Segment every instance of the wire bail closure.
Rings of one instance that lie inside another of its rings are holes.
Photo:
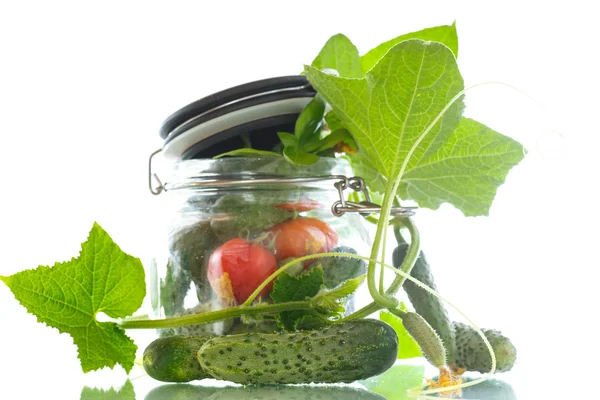
[[[381,206],[372,202],[370,195],[362,177],[351,177],[339,181],[334,184],[338,192],[340,200],[337,201],[332,205],[331,210],[334,216],[341,216],[347,212],[357,212],[363,216],[367,216],[372,213],[381,213]],[[389,214],[396,217],[405,218],[413,216],[417,207],[392,207]],[[348,188],[352,189],[356,192],[361,192],[365,198],[365,200],[357,203],[357,202],[346,201],[344,197],[344,190]]]
[[[152,166],[152,161],[154,157],[158,154],[162,152],[162,148],[152,152],[149,158],[148,171],[148,183],[150,192],[154,195],[158,195],[162,193],[165,189],[165,188],[157,174],[152,172],[153,171]],[[155,187],[153,180],[159,185]]]
[[[175,189],[198,188],[249,187],[257,185],[270,184],[303,186],[312,183],[330,180],[335,180],[334,187],[338,190],[339,200],[335,201],[331,207],[332,215],[339,217],[348,212],[357,212],[364,217],[372,213],[381,213],[381,208],[380,204],[373,203],[363,178],[359,177],[347,177],[343,175],[334,175],[310,177],[286,178],[267,178],[236,180],[210,180],[190,179],[184,182],[172,184],[162,183],[161,179],[153,172],[152,165],[153,158],[163,150],[159,149],[150,154],[148,168],[148,183],[150,192],[155,196],[167,191],[167,187],[171,190]],[[398,207],[391,207],[390,215],[397,217],[404,218],[413,216],[417,207]],[[356,192],[361,192],[366,200],[359,202],[347,201],[344,196],[344,191],[349,188]]]

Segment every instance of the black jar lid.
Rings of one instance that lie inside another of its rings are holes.
[[[271,150],[279,141],[277,133],[282,131],[293,132],[295,123],[301,111],[316,93],[304,75],[271,78],[252,82],[237,86],[212,94],[185,106],[168,117],[163,123],[160,129],[160,135],[164,140],[163,153],[167,159],[176,160],[209,158],[222,153],[243,147],[242,134],[247,133],[253,148],[261,150]]]

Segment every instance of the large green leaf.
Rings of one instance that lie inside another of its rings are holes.
[[[464,87],[452,50],[440,43],[411,39],[395,45],[363,79],[348,79],[330,76],[310,67],[305,67],[306,74],[313,85],[330,104],[342,123],[352,134],[359,146],[359,152],[350,157],[356,175],[362,176],[372,190],[381,191],[389,180],[396,180],[406,159],[406,165],[398,193],[404,200],[413,199],[422,207],[436,209],[444,202],[451,203],[468,216],[488,214],[498,186],[503,183],[509,170],[522,159],[525,151],[519,143],[473,120],[462,117],[463,104],[460,98],[444,112],[440,120],[434,120]],[[431,124],[431,129],[425,137],[421,136]]]
[[[361,57],[360,61],[362,72],[368,72],[392,47],[401,42],[410,39],[418,39],[438,42],[442,43],[451,49],[455,56],[458,57],[458,38],[455,23],[449,26],[441,26],[429,28],[422,30],[402,35],[381,44],[371,50]]]
[[[451,99],[463,89],[463,81],[453,54],[447,47],[439,43],[411,39],[400,43],[391,49],[363,79],[349,79],[327,75],[312,67],[305,66],[306,75],[315,88],[323,95],[345,126],[352,133],[360,148],[371,161],[376,169],[388,179],[395,179],[411,147]],[[413,164],[427,152],[434,151],[443,144],[458,122],[463,108],[462,100],[451,106],[441,119],[437,122],[415,151],[408,165]]]
[[[118,362],[128,373],[133,366],[137,347],[118,325],[112,322],[98,322],[96,315],[101,312],[113,318],[123,318],[130,315],[140,308],[146,292],[144,269],[139,259],[124,253],[110,237],[98,224],[94,224],[87,241],[83,243],[79,257],[63,263],[57,263],[52,267],[41,266],[33,270],[26,270],[7,277],[0,278],[11,290],[16,298],[37,320],[71,335],[78,349],[78,353],[83,371],[87,372],[108,366],[112,368]]]
[[[510,169],[521,161],[526,153],[524,146],[512,139],[503,135],[472,119],[462,118],[459,124],[443,146],[434,152],[429,152],[417,160],[405,171],[399,190],[400,196],[404,199],[413,199],[422,207],[436,209],[444,202],[452,203],[467,216],[487,215],[498,188],[503,183]]]
[[[348,38],[342,34],[338,34],[331,37],[326,43],[316,58],[312,61],[312,66],[320,70],[324,68],[334,69],[338,72],[340,76],[350,78],[362,78],[361,61],[358,50]]]

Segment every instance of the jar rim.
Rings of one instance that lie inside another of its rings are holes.
[[[165,185],[166,190],[193,189],[199,190],[223,187],[249,188],[259,185],[276,185],[281,184],[286,186],[319,187],[326,186],[333,189],[332,181],[351,176],[352,170],[348,160],[344,158],[321,157],[316,163],[309,165],[294,165],[282,157],[231,157],[219,159],[196,159],[180,161],[174,164],[168,181]]]

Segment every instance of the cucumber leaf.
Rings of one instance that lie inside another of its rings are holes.
[[[140,260],[123,252],[100,226],[95,223],[86,242],[82,244],[80,256],[64,263],[57,263],[52,267],[41,266],[33,270],[26,270],[7,277],[0,278],[10,289],[18,301],[32,314],[36,316],[38,321],[71,335],[77,348],[83,371],[87,372],[108,366],[112,369],[117,362],[128,372],[133,368],[137,347],[133,342],[115,322],[97,322],[96,316],[100,311],[113,318],[123,318],[132,314],[140,308],[146,292],[144,270]]]
[[[333,69],[337,71],[340,76],[350,78],[361,78],[363,75],[361,68],[361,59],[358,50],[350,40],[344,34],[338,34],[331,37],[326,43],[311,65],[317,69]]]
[[[449,202],[469,216],[487,215],[496,193],[498,187],[503,184],[510,169],[524,158],[526,151],[522,145],[509,137],[503,135],[472,119],[462,118],[456,128],[443,146],[436,151],[427,154],[406,170],[398,192],[401,198],[415,200],[422,207],[437,209],[444,202]]]
[[[325,74],[309,66],[305,66],[307,77],[328,102],[362,149],[372,160],[377,170],[388,179],[394,179],[398,174],[411,146],[451,99],[463,89],[463,81],[454,57],[450,50],[442,44],[412,39],[394,46],[386,55],[363,79],[346,79]],[[411,160],[410,165],[427,151],[436,150],[458,123],[463,106],[462,101],[457,101],[445,114],[421,143]]]
[[[111,388],[107,390],[100,389],[87,387],[87,386],[83,388],[80,396],[80,400],[135,400],[136,398],[134,388],[130,380],[127,380],[125,384],[118,390]]]
[[[320,293],[313,301],[314,307],[326,313],[337,312],[342,314],[345,310],[342,304],[343,304],[344,300],[355,292],[365,279],[366,275],[362,275],[353,279],[349,279],[333,289]],[[316,268],[323,268],[319,264]]]
[[[463,82],[453,52],[443,44],[410,39],[393,46],[363,79],[346,79],[325,74],[309,66],[305,66],[306,75],[312,84],[328,102],[345,127],[351,132],[359,147],[358,153],[350,156],[356,175],[363,177],[371,189],[381,191],[383,181],[395,180],[409,152],[422,134],[454,96],[458,95],[463,88]],[[405,200],[415,200],[420,206],[436,209],[443,202],[451,203],[467,216],[487,215],[498,186],[503,183],[510,168],[521,160],[524,150],[520,144],[470,119],[462,118],[463,102],[459,98],[442,116],[418,145],[408,160],[398,193]]]
[[[342,122],[337,115],[333,111],[329,111],[326,115],[325,118],[325,122],[326,120],[327,127],[331,132],[335,132],[335,131],[340,129],[344,129],[344,126]]]
[[[275,303],[281,303],[293,301],[304,301],[313,298],[321,290],[323,283],[323,270],[319,267],[303,273],[296,277],[296,276],[283,272],[275,281],[270,296]],[[287,311],[279,313],[277,317],[278,323],[282,328],[292,332],[296,330],[295,324],[297,320],[307,315],[311,315],[310,311],[296,310],[294,311]]]
[[[422,356],[420,348],[413,338],[409,334],[404,327],[401,319],[389,312],[384,311],[380,313],[380,320],[388,324],[396,331],[398,338],[398,359],[402,359],[418,357]]]
[[[393,47],[400,42],[411,39],[419,39],[429,41],[439,42],[447,46],[453,53],[458,58],[458,39],[455,22],[449,26],[441,26],[429,28],[414,32],[409,33],[402,35],[383,43],[372,49],[360,58],[360,67],[363,72],[367,72]]]

